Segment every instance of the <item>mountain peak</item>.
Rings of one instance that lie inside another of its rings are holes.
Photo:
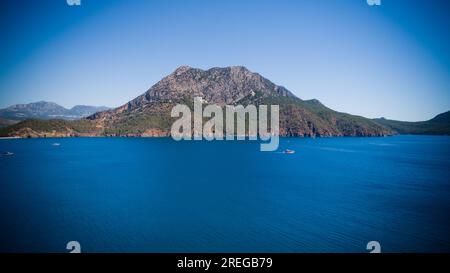
[[[33,102],[28,104],[37,104],[48,105],[46,104],[51,105],[55,105],[56,103],[46,101],[42,100],[41,101]]]
[[[207,70],[208,71],[220,70],[224,70],[234,72],[247,72],[251,73],[249,69],[248,69],[244,66],[230,66],[226,67],[214,67]]]
[[[151,87],[147,92],[119,108],[119,112],[124,109],[131,110],[139,108],[150,103],[165,102],[178,102],[182,101],[186,98],[201,97],[211,103],[216,103],[220,105],[230,104],[234,104],[247,97],[258,94],[262,97],[295,97],[292,93],[285,88],[276,85],[267,79],[256,73],[249,71],[245,66],[215,67],[205,70],[184,65],[179,67],[172,73]]]
[[[193,68],[187,65],[181,65],[183,66],[179,66],[172,74],[174,74],[178,75],[184,73],[189,70],[192,69],[193,69]]]
[[[259,74],[251,72],[251,71],[244,66],[239,66],[217,67],[213,67],[206,70],[198,68],[196,68],[186,65],[182,65],[177,68],[171,75],[179,76],[189,71],[203,73],[231,73],[236,74],[243,73],[259,75]]]

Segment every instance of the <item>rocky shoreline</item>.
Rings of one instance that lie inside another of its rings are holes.
[[[58,138],[95,137],[101,138],[104,137],[121,137],[148,138],[153,137],[157,138],[164,137],[171,137],[170,131],[165,131],[157,129],[150,129],[143,133],[112,134],[98,133],[81,133],[72,131],[66,132],[59,132],[55,131],[45,132],[39,132],[35,131],[30,128],[24,128],[8,136],[0,136],[1,139],[41,138]],[[323,135],[317,134],[291,134],[281,133],[280,137],[306,138],[325,137],[385,137],[395,135],[394,133],[388,134],[353,134],[349,135],[339,134],[334,135],[332,134]]]

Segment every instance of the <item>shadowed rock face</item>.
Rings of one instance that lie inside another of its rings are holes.
[[[204,104],[233,105],[241,104],[246,105],[280,105],[280,132],[282,136],[379,136],[392,134],[391,130],[371,120],[364,118],[334,111],[325,106],[317,100],[301,100],[284,87],[276,85],[264,77],[241,66],[237,66],[204,70],[185,66],[181,66],[153,86],[142,95],[117,108],[96,113],[83,120],[83,126],[77,126],[82,121],[75,121],[70,124],[64,123],[65,131],[77,136],[79,130],[74,127],[82,128],[83,135],[89,134],[96,135],[167,136],[174,119],[170,117],[170,112],[173,106],[179,103],[191,105],[194,97],[203,97]],[[13,135],[21,129],[26,124],[17,124],[3,131],[3,135]],[[26,127],[36,132],[33,123],[28,122]],[[38,128],[52,128],[41,123]]]

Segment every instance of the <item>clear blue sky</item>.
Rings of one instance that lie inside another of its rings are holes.
[[[182,64],[205,69],[217,66],[243,65],[290,90],[302,99],[317,98],[332,109],[368,117],[381,117],[404,120],[425,120],[450,109],[450,0],[382,0],[382,5],[377,7],[367,5],[366,0],[306,0],[302,1],[228,0],[155,1],[143,0],[81,0],[81,6],[68,6],[65,0],[1,0],[0,5],[0,107],[43,100],[53,101],[67,107],[79,104],[118,106],[141,94],[163,77]]]

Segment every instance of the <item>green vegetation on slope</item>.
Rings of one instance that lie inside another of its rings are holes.
[[[62,134],[70,134],[71,132],[77,134],[92,134],[96,132],[95,123],[91,121],[84,119],[72,121],[65,120],[59,119],[48,120],[32,119],[28,119],[8,127],[4,128],[0,128],[0,136],[4,137],[11,136],[19,136],[26,137],[30,132],[33,134],[43,134],[51,132],[54,132]]]
[[[376,122],[383,125],[400,134],[411,134],[434,135],[450,135],[450,122],[444,122],[429,120],[430,121],[414,122],[409,122],[390,120],[381,118],[379,119],[375,119]]]

